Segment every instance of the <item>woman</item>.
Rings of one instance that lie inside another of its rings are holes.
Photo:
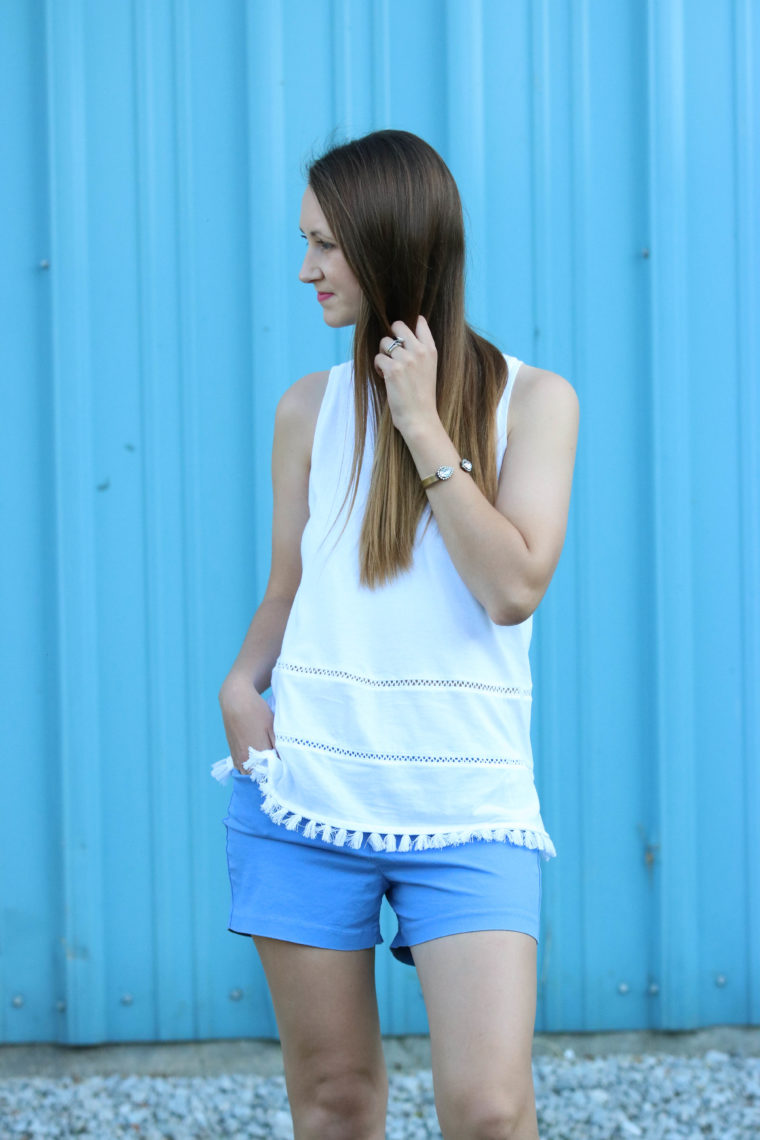
[[[540,817],[529,740],[531,686],[528,656],[532,616],[552,577],[565,538],[579,413],[574,390],[564,378],[505,356],[466,325],[464,311],[464,236],[460,198],[447,166],[424,141],[404,131],[380,131],[332,149],[311,165],[299,222],[307,245],[299,279],[312,286],[329,327],[355,326],[352,362],[302,377],[285,392],[277,407],[272,461],[274,504],[271,572],[267,590],[219,696],[231,756],[213,767],[217,776],[234,767],[234,787],[225,823],[233,902],[229,930],[253,937],[267,976],[281,1037],[287,1086],[297,1140],[382,1140],[388,1093],[373,980],[379,908],[385,894],[400,921],[391,952],[418,969],[429,1021],[436,1106],[445,1140],[538,1137],[531,1066],[542,862],[556,853]]]

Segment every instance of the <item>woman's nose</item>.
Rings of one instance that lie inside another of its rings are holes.
[[[301,269],[299,273],[299,279],[306,283],[318,280],[321,275],[321,271],[318,266],[314,263],[311,252],[307,251],[302,263]]]

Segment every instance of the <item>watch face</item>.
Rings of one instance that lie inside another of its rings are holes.
[[[452,476],[453,472],[453,467],[444,465],[439,467],[436,473],[440,481],[448,479]]]

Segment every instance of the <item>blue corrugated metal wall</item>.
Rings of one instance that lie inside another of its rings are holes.
[[[229,793],[210,781],[208,766],[227,752],[216,695],[265,586],[269,562],[271,433],[277,398],[298,375],[347,357],[348,336],[329,332],[298,279],[301,160],[330,136],[392,125],[419,132],[445,155],[463,191],[471,240],[470,317],[507,351],[569,377],[581,396],[581,437],[568,540],[558,574],[536,618],[534,731],[538,793],[559,857],[544,867],[537,1031],[760,1023],[760,725],[758,286],[760,12],[753,0],[253,0],[5,0],[0,6],[2,299],[3,717],[0,811],[0,1029],[3,1041],[83,1042],[274,1035],[276,1026],[252,944],[226,931],[229,901],[222,821]],[[414,972],[381,953],[377,964],[385,1032],[424,1031],[424,1011]]]

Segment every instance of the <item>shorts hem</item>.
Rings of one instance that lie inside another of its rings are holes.
[[[379,927],[373,940],[372,931],[365,935],[347,936],[344,931],[327,928],[262,921],[233,915],[229,921],[228,930],[233,933],[249,936],[255,935],[318,948],[342,950],[370,949],[383,942]]]
[[[412,932],[405,931],[404,942],[390,946],[394,956],[399,957],[398,951],[404,950],[411,954],[410,948],[418,944],[455,934],[470,933],[487,930],[512,931],[526,934],[534,938],[538,944],[540,940],[540,924],[532,916],[515,914],[501,918],[495,918],[491,915],[471,916],[461,916],[459,920],[453,919],[427,924]],[[406,955],[398,960],[408,961]]]

